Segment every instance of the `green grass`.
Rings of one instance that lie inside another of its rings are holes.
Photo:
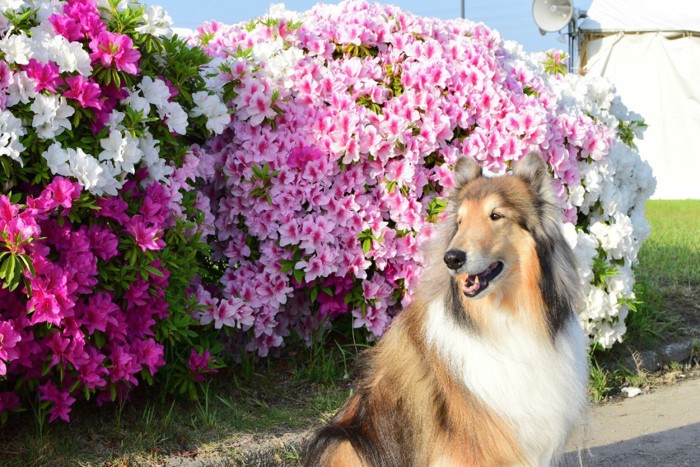
[[[637,282],[636,291],[641,302],[636,313],[632,313],[628,319],[628,341],[641,348],[649,348],[666,339],[676,337],[684,332],[686,327],[700,327],[700,200],[674,201],[652,200],[647,203],[647,215],[652,228],[650,237],[644,244],[639,253],[639,263],[635,270]]]
[[[0,429],[0,465],[15,466],[49,465],[56,466],[95,465],[123,466],[130,465],[161,465],[168,456],[200,457],[223,452],[233,464],[241,461],[240,450],[246,443],[251,446],[255,435],[266,435],[306,429],[328,419],[351,393],[350,377],[345,373],[356,353],[328,345],[325,354],[329,356],[321,363],[319,346],[300,350],[292,357],[253,364],[235,365],[214,377],[204,388],[204,395],[197,401],[173,399],[158,388],[138,388],[123,409],[109,405],[99,408],[93,404],[75,404],[70,424],[52,423],[39,430],[30,411],[11,417],[8,425]],[[280,455],[290,463],[299,456],[291,446]]]
[[[671,201],[653,200],[648,202],[646,208],[647,216],[652,227],[651,235],[640,250],[637,276],[651,287],[658,290],[664,288],[674,291],[679,289],[696,288],[700,285],[700,200],[680,201]]]
[[[652,200],[647,202],[646,209],[648,219],[651,225],[651,236],[642,246],[638,255],[639,263],[635,269],[636,310],[629,315],[626,322],[628,330],[624,342],[605,353],[596,352],[591,360],[590,394],[597,403],[615,393],[622,386],[648,386],[654,379],[653,375],[633,371],[616,365],[618,358],[633,355],[637,351],[654,349],[666,342],[693,335],[692,328],[700,329],[700,201],[674,201]]]

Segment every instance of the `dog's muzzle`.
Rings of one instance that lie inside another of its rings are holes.
[[[454,271],[458,270],[465,264],[467,257],[466,253],[464,251],[457,249],[449,249],[444,255],[443,259],[448,268]]]

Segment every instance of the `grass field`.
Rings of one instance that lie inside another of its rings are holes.
[[[643,347],[654,343],[654,338],[664,339],[683,332],[685,326],[700,327],[700,200],[680,201],[651,200],[647,204],[647,215],[652,227],[652,233],[641,249],[639,255],[639,264],[636,269],[638,299],[643,301],[638,313],[631,315],[628,321],[630,332],[627,338]]]
[[[0,430],[0,465],[67,465],[158,465],[169,455],[186,457],[224,451],[234,460],[241,445],[254,434],[276,433],[308,427],[335,411],[351,391],[352,370],[356,352],[333,346],[329,348],[318,347],[301,351],[290,358],[269,361],[261,366],[234,366],[219,374],[211,383],[204,398],[198,402],[175,400],[158,392],[157,388],[138,388],[131,402],[122,409],[111,407],[96,408],[94,404],[75,407],[74,422],[69,425],[61,423],[38,427],[30,411],[11,418],[11,423]],[[644,301],[628,320],[628,343],[636,347],[648,347],[682,333],[687,325],[700,325],[700,201],[650,201],[646,207],[653,234],[641,249],[637,271],[637,295]],[[597,398],[602,398],[611,387],[622,382],[634,384],[640,383],[639,376],[628,372],[611,373],[594,367],[593,373],[599,385]],[[289,458],[294,459],[297,453],[288,452]]]

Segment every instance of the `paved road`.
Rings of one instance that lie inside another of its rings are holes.
[[[669,386],[661,387],[651,393],[593,408],[588,425],[582,434],[584,448],[580,454],[582,466],[642,467],[671,466],[700,466],[700,379],[693,379]],[[580,465],[576,448],[572,441],[563,465],[569,466]]]

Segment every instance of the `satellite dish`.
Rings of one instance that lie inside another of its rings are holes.
[[[547,32],[555,32],[560,30],[570,22],[574,13],[573,0],[534,0],[532,8],[533,18],[540,31],[543,35]]]

